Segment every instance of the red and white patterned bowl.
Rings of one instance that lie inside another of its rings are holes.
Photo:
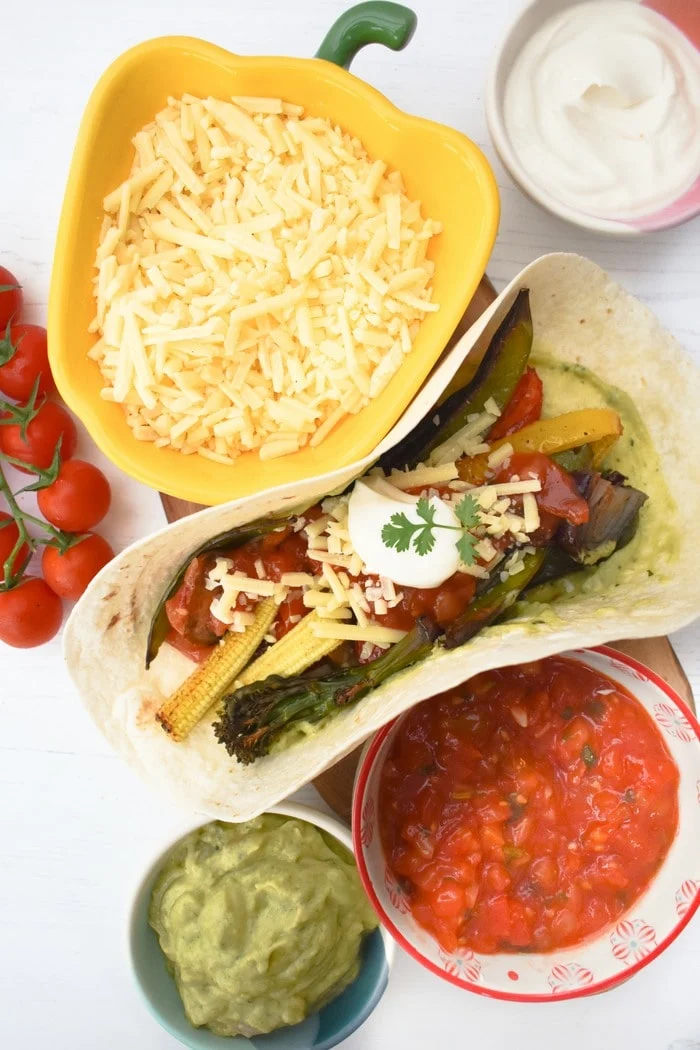
[[[377,826],[378,792],[381,768],[402,718],[384,727],[367,744],[358,767],[353,802],[353,841],[361,879],[382,923],[406,951],[435,974],[464,989],[497,998],[528,1002],[560,1000],[598,993],[633,975],[660,955],[688,923],[700,904],[700,723],[680,697],[653,670],[606,646],[574,651],[563,654],[612,678],[634,695],[655,720],[679,769],[679,828],[666,859],[646,891],[614,927],[608,927],[576,946],[547,953],[481,955],[465,950],[448,956],[431,936],[414,922],[403,894],[387,867]]]

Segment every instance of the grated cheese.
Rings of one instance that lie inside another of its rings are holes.
[[[247,577],[236,573],[225,577],[226,582],[232,584],[238,591],[257,596],[266,597],[273,596],[276,592],[276,583],[270,580]]]
[[[352,619],[352,612],[350,608],[340,606],[336,608],[331,608],[328,606],[322,606],[317,609],[317,614],[321,619],[339,621]]]
[[[401,472],[393,470],[388,481],[394,488],[401,490],[412,488],[421,488],[448,483],[458,477],[458,469],[456,463],[454,461],[435,466],[427,466],[422,464],[410,471]]]
[[[499,466],[504,462],[512,455],[514,450],[512,445],[507,442],[490,453],[487,460],[489,468],[493,469]]]
[[[307,543],[307,557],[318,563],[318,572],[289,572],[282,575],[279,582],[265,579],[266,570],[263,558],[257,558],[254,564],[257,580],[247,576],[230,559],[218,556],[205,581],[208,590],[222,589],[211,605],[211,612],[232,630],[239,630],[249,622],[250,604],[260,597],[273,596],[279,601],[285,600],[291,588],[300,597],[305,609],[315,611],[317,620],[323,624],[319,637],[358,641],[371,646],[387,647],[404,636],[404,632],[386,628],[371,619],[384,616],[404,600],[404,594],[388,576],[370,574],[352,544],[348,518],[350,496],[346,495],[325,497],[321,504],[322,514],[310,521],[302,515],[292,520],[293,531],[305,531]],[[494,570],[502,581],[522,571],[524,556],[534,549],[528,545],[528,532],[539,526],[539,515],[534,492],[540,489],[540,480],[531,476],[525,479],[470,488],[480,505],[478,524],[472,532],[474,549],[480,563],[469,566],[460,563],[458,571],[479,579],[487,579]],[[428,498],[438,491],[429,484],[448,484],[456,465],[447,463],[436,466],[419,465],[414,471],[393,471],[389,481],[378,468],[370,476],[366,483],[416,504],[416,496],[407,496],[405,488],[417,489]],[[510,554],[506,557],[492,540],[512,534]],[[512,495],[522,495],[523,517],[514,511]],[[455,502],[462,498],[459,493],[450,497]]]
[[[88,356],[97,362],[104,378],[103,399],[121,403],[136,438],[226,464],[255,449],[263,460],[277,458],[320,443],[341,421],[380,394],[411,350],[423,317],[439,307],[431,301],[434,264],[425,256],[429,240],[441,230],[405,193],[400,173],[389,171],[383,161],[370,159],[360,141],[325,119],[304,116],[302,107],[274,98],[235,96],[231,100],[176,98],[133,138],[135,157],[130,175],[104,198],[105,217],[96,256],[95,317],[89,328],[98,337]]]
[[[336,639],[340,641],[346,640],[370,642],[379,645],[391,645],[401,640],[407,632],[371,624],[364,626],[348,624],[324,623],[315,623],[310,626],[313,633],[320,638]]]
[[[294,588],[303,587],[309,587],[314,585],[316,578],[309,573],[299,572],[290,572],[281,574],[280,582],[285,586]]]
[[[238,571],[231,573],[232,563],[230,559],[217,558],[215,565],[209,572],[205,581],[205,587],[209,590],[214,590],[221,586],[223,592],[211,602],[210,609],[213,616],[233,629],[244,629],[246,622],[239,617],[241,610],[237,609],[238,598],[242,593],[252,600],[262,597],[274,597],[280,602],[285,595],[287,589],[271,580],[250,578]]]
[[[308,550],[308,556],[314,560],[326,563],[333,566],[347,569],[351,575],[357,575],[361,569],[355,571],[356,562],[353,560],[355,556],[334,554],[327,551],[317,550]]]
[[[496,496],[503,496],[538,492],[541,491],[541,482],[537,479],[530,480],[503,482],[491,486]]]
[[[483,412],[468,418],[467,424],[444,442],[435,448],[429,457],[429,464],[434,465],[440,465],[455,461],[465,454],[471,454],[471,450],[475,447],[480,447],[483,443],[480,439],[490,428],[496,422],[497,416],[489,412]]]
[[[324,533],[327,527],[329,520],[328,516],[324,515],[310,522],[304,526],[304,530],[309,540],[314,539]]]
[[[496,549],[490,540],[486,537],[476,543],[474,548],[478,557],[487,563],[493,559],[496,554]]]
[[[537,502],[533,493],[525,493],[523,496],[523,532],[530,533],[539,528],[540,522],[540,517]]]
[[[324,591],[317,589],[310,589],[303,594],[302,600],[305,607],[310,608],[326,607],[333,599],[333,594],[329,591]]]
[[[463,563],[461,563],[458,569],[459,572],[468,575],[473,576],[479,579],[489,579],[489,571],[484,567],[477,564],[469,566]]]
[[[348,603],[348,592],[346,587],[344,587],[338,575],[329,563],[324,563],[322,569],[322,574],[336,599],[340,603]]]
[[[415,498],[411,495],[405,493],[387,480],[380,471],[363,478],[363,482],[369,487],[391,499],[411,505],[415,505]]]

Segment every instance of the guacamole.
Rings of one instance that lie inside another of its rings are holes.
[[[543,417],[549,417],[582,408],[610,407],[620,414],[624,431],[606,458],[603,469],[619,471],[627,477],[630,484],[646,493],[649,498],[641,510],[638,530],[630,543],[599,564],[534,589],[512,609],[514,614],[521,614],[534,603],[545,603],[539,618],[556,620],[556,610],[545,607],[558,600],[565,600],[578,594],[610,594],[613,588],[632,579],[640,573],[663,575],[676,556],[680,539],[670,524],[673,501],[665,483],[658,455],[645,425],[631,398],[621,390],[606,383],[583,366],[558,362],[538,348],[531,361],[543,381],[544,393]]]
[[[378,923],[362,888],[352,855],[333,838],[311,824],[285,816],[267,814],[244,824],[210,823],[185,837],[169,856],[154,885],[148,919],[158,937],[190,1022],[223,1036],[264,1033],[299,1022],[339,994],[358,976],[362,936]]]

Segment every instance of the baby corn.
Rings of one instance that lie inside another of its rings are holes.
[[[236,678],[236,689],[260,681],[271,675],[290,677],[301,673],[338,647],[341,643],[336,639],[325,639],[316,637],[312,630],[311,625],[320,621],[316,612],[310,612],[294,628],[268,649]]]
[[[219,701],[258,648],[265,634],[277,615],[278,605],[272,597],[259,602],[255,609],[255,621],[242,633],[229,632],[225,639],[212,653],[208,660],[197,668],[172,696],[165,701],[157,713],[156,718],[166,732],[177,742],[183,741],[211,707]]]

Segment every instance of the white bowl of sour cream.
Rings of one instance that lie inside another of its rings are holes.
[[[494,147],[513,180],[533,200],[557,216],[590,230],[607,234],[633,235],[678,225],[700,213],[700,6],[655,0],[532,0],[512,25],[494,57],[487,82],[486,117]]]

